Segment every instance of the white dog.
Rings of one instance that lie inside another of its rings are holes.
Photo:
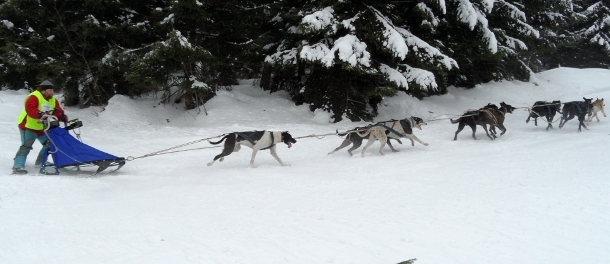
[[[287,166],[278,156],[276,150],[276,144],[284,142],[289,148],[297,141],[286,131],[282,132],[266,131],[254,131],[250,132],[237,132],[231,133],[225,136],[220,140],[216,142],[209,142],[215,145],[225,141],[226,139],[222,153],[214,157],[213,161],[207,164],[208,166],[212,166],[216,160],[223,161],[225,156],[227,156],[234,152],[239,151],[242,145],[252,148],[253,150],[250,162],[251,167],[255,167],[254,162],[258,150],[270,149],[271,155],[283,166]]]

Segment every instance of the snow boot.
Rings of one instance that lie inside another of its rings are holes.
[[[29,172],[23,168],[13,168],[13,170],[12,174],[18,174],[23,175],[21,174],[26,174]]]

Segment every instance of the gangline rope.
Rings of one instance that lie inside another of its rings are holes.
[[[194,144],[205,141],[210,141],[210,139],[220,138],[227,134],[223,134],[214,137],[210,137],[189,142],[176,146],[162,150],[143,155],[138,157],[128,156],[126,160],[131,161],[138,159],[160,155],[182,152],[205,149],[224,147],[222,146],[216,146],[204,147],[181,150],[169,151],[175,149]],[[321,139],[331,135],[335,135],[339,136],[344,135],[348,133],[359,131],[365,131],[369,129],[367,128],[365,129],[357,129],[349,130],[342,132],[337,131],[333,133],[319,134],[314,134],[303,136],[298,137],[294,137],[294,139],[314,138]],[[427,122],[431,122],[450,119],[479,115],[478,114],[459,115],[449,114],[444,114],[425,121]],[[528,109],[529,112],[531,112],[532,107],[518,107],[514,109]],[[557,105],[556,103],[554,104],[535,105],[537,107],[542,106],[553,105]],[[480,109],[478,110],[469,110],[466,112],[475,111],[485,111]],[[450,116],[452,117],[440,118],[443,116]],[[535,112],[539,117],[542,117]],[[547,121],[543,119],[546,123]],[[551,122],[552,123],[558,120]]]

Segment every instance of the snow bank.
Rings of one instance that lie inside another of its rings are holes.
[[[206,105],[208,115],[193,110],[185,113],[181,106],[157,105],[155,98],[131,99],[116,95],[105,109],[67,109],[68,116],[83,120],[82,137],[85,143],[119,156],[137,156],[224,133],[260,129],[287,130],[298,139],[291,149],[279,144],[278,154],[290,167],[282,167],[264,150],[256,156],[257,169],[249,168],[250,150],[244,148],[210,167],[204,165],[220,152],[219,148],[193,150],[131,161],[116,174],[92,178],[77,176],[9,175],[13,157],[20,143],[15,120],[27,91],[0,91],[0,161],[0,224],[0,260],[8,263],[394,263],[416,258],[416,264],[439,263],[610,263],[610,202],[607,149],[610,120],[603,117],[582,132],[577,132],[577,121],[571,120],[562,128],[546,132],[543,125],[526,124],[527,112],[523,107],[506,117],[507,133],[494,141],[487,140],[480,128],[475,142],[468,127],[452,141],[456,127],[446,119],[430,122],[414,133],[430,146],[393,143],[400,152],[379,155],[376,142],[362,158],[359,148],[351,158],[344,149],[327,156],[343,139],[335,136],[300,138],[304,136],[342,131],[365,123],[328,123],[329,114],[322,111],[310,112],[307,105],[294,106],[286,93],[267,93],[247,81],[229,91],[222,91]],[[583,96],[610,98],[610,70],[560,68],[536,75],[539,85],[517,81],[491,82],[468,90],[451,87],[448,94],[418,100],[405,95],[384,99],[377,121],[414,115],[425,119],[442,118],[491,103],[505,102],[517,107],[531,106],[537,100],[581,100]],[[181,149],[212,146],[204,141]],[[32,153],[27,163],[27,170],[35,171]],[[33,152],[40,150],[38,142]]]

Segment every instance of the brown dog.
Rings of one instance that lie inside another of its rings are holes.
[[[603,114],[605,118],[606,116],[604,109],[605,103],[604,105],[604,100],[603,98],[601,99],[596,98],[596,100],[592,102],[592,108],[590,112],[589,111],[589,116],[587,120],[587,124],[589,124],[592,120],[594,116],[597,120],[597,122],[601,122],[600,121],[598,117],[597,112],[601,111]]]

